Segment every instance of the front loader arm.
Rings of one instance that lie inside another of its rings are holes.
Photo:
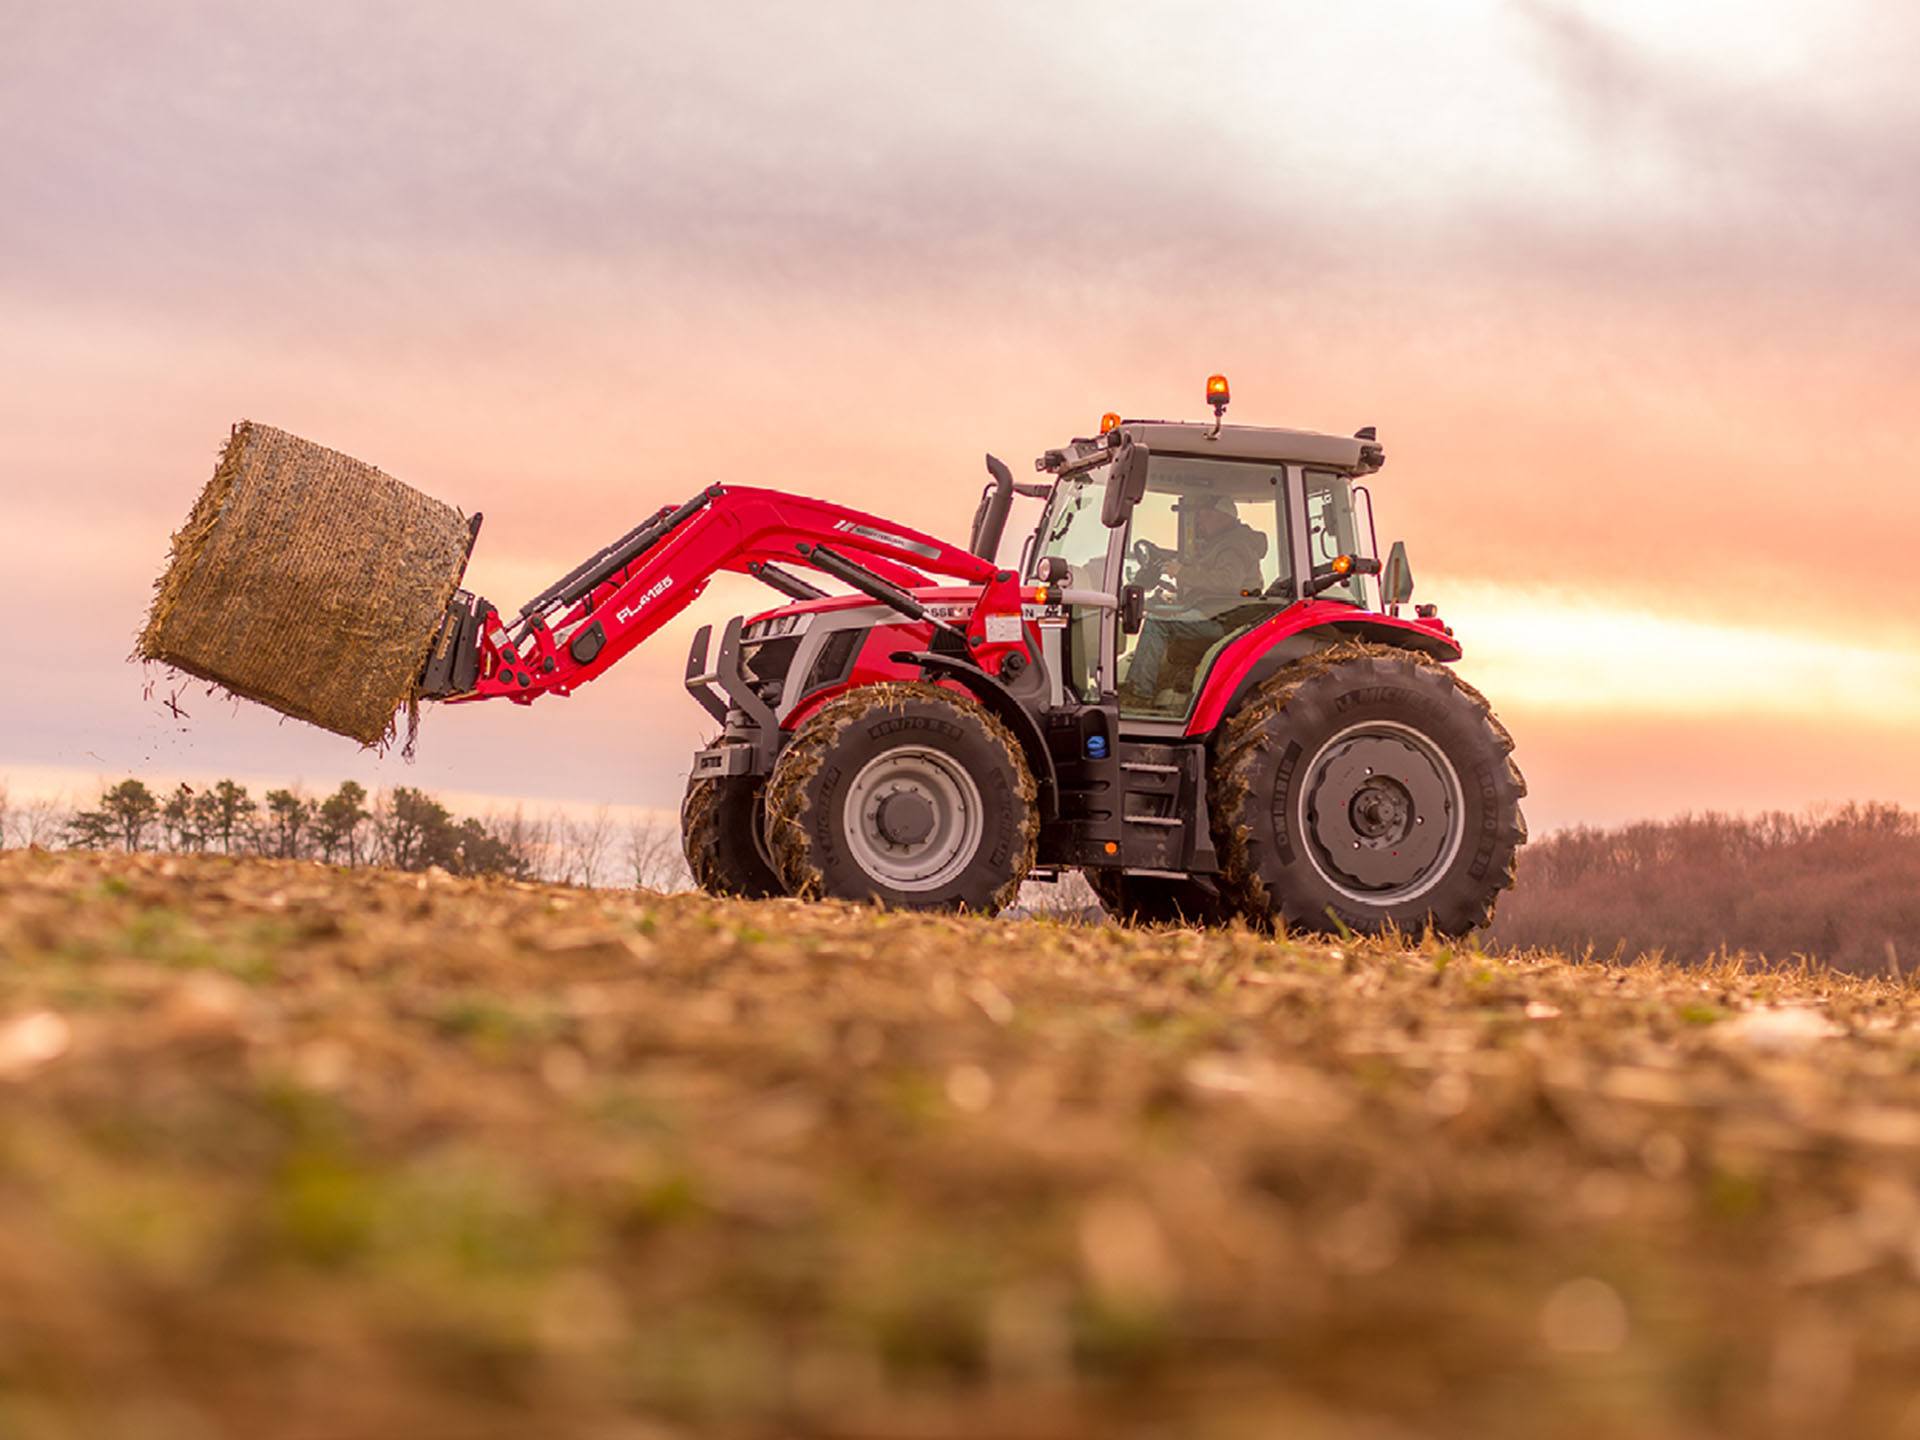
[[[985,585],[999,574],[993,563],[924,533],[830,502],[764,488],[715,485],[676,509],[661,511],[530,601],[510,627],[487,602],[457,594],[423,677],[423,695],[457,701],[504,697],[525,702],[547,692],[566,694],[604,671],[686,609],[719,571],[754,573],[754,567],[795,565],[827,573],[835,555],[849,557],[892,586],[906,589],[948,579]],[[831,546],[823,564],[813,558],[819,546]]]

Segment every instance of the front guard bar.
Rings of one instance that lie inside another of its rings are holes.
[[[752,748],[757,767],[763,772],[769,768],[778,745],[778,719],[772,707],[753,689],[741,665],[741,618],[728,620],[710,667],[708,661],[713,626],[705,624],[697,630],[689,653],[684,687],[708,714],[724,727],[737,710],[753,731]]]

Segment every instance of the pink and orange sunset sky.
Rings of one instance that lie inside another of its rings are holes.
[[[413,763],[195,691],[175,721],[126,659],[167,546],[233,421],[245,415],[323,441],[488,518],[468,581],[508,609],[643,514],[720,479],[826,494],[962,537],[990,449],[1016,465],[1115,411],[1198,416],[1209,371],[1233,378],[1235,419],[1341,432],[1377,424],[1390,461],[1375,486],[1382,540],[1407,539],[1420,585],[1466,643],[1464,667],[1516,732],[1535,829],[1711,808],[1750,810],[1870,797],[1920,805],[1920,629],[1907,582],[1920,545],[1913,451],[1920,420],[1920,10],[1876,1],[1688,0],[1105,4],[182,3],[0,0],[0,597],[13,658],[0,717],[0,774],[19,794],[121,777],[409,784],[500,802],[674,806],[704,721],[679,684],[692,626],[762,604],[759,586],[723,581],[655,643],[570,700],[429,711]]]

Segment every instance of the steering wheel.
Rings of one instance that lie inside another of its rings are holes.
[[[1146,539],[1134,539],[1129,551],[1129,557],[1137,567],[1132,583],[1140,587],[1143,592],[1151,591],[1165,582],[1164,566],[1177,557],[1177,551],[1161,547]]]

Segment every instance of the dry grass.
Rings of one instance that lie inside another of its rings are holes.
[[[1255,936],[899,917],[831,905],[730,904],[264,862],[8,853],[0,873],[0,1435],[674,1435],[1686,1436],[1913,1433],[1920,1424],[1920,991],[1891,980],[1484,957],[1470,950],[1276,944]]]

